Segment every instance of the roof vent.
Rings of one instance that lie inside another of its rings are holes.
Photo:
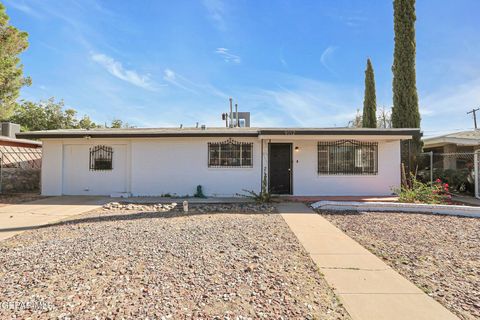
[[[206,125],[201,125],[201,130],[206,130]]]

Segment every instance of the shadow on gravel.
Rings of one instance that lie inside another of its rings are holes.
[[[0,228],[0,233],[5,232],[20,231],[33,230],[51,227],[76,224],[104,222],[133,220],[146,219],[163,219],[181,217],[185,217],[201,215],[230,214],[252,215],[269,214],[277,214],[277,212],[202,212],[190,211],[186,213],[182,211],[162,212],[154,211],[143,211],[141,212],[117,214],[112,214],[106,213],[102,216],[97,216],[80,218],[61,221],[42,225],[8,228]]]

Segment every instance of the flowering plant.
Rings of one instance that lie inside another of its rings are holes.
[[[432,184],[428,183],[423,183],[416,178],[416,177],[412,175],[410,184],[406,186],[402,186],[401,190],[397,190],[397,194],[399,195],[399,202],[412,203],[437,204],[451,204],[451,196],[449,191],[449,187],[448,183],[443,183],[442,180],[438,179]]]

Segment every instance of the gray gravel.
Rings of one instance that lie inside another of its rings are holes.
[[[252,318],[279,319],[349,319],[349,317],[319,273],[316,267],[278,214],[185,214],[176,212],[109,211],[101,209],[65,223],[30,231],[0,243],[0,318],[22,318],[69,319],[117,318],[138,319],[248,319]],[[16,310],[6,303],[39,301],[35,308],[15,304]]]
[[[457,315],[462,319],[480,319],[480,219],[422,214],[396,213],[352,213],[348,214],[319,212],[325,217],[372,252],[383,259],[391,266]]]

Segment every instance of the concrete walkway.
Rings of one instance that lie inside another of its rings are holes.
[[[278,206],[279,212],[317,265],[328,283],[334,290],[353,320],[453,320],[458,318],[445,308],[391,268],[382,261],[325,219],[303,204],[299,203],[285,203]]]
[[[81,214],[97,208],[111,199],[103,197],[79,196],[63,196],[61,197],[54,197],[18,204],[8,205],[0,208],[0,241],[6,239],[24,231],[33,229],[53,223],[67,218],[71,216]]]

